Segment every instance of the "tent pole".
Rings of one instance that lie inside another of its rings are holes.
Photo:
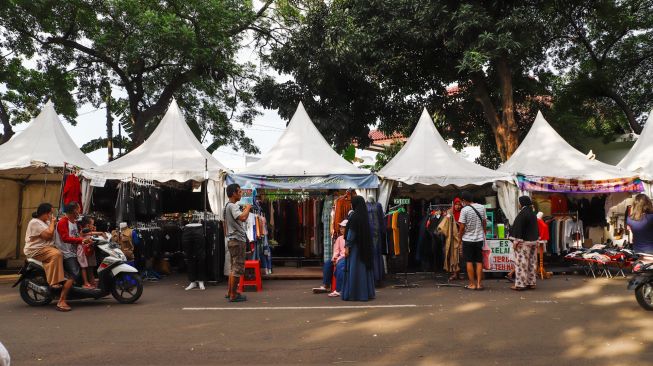
[[[203,204],[203,224],[204,236],[206,239],[207,231],[207,227],[206,223],[207,219],[207,194],[208,186],[207,188],[208,180],[208,159],[205,158],[205,165],[204,180],[202,184]]]
[[[62,174],[60,192],[58,204],[59,211],[61,215],[63,212],[63,199],[64,181],[67,169],[67,165],[68,165],[65,161],[64,163],[63,170]]]
[[[24,191],[27,185],[27,180],[20,183],[18,202],[18,207],[16,237],[16,246],[15,259],[19,259],[20,255],[20,243],[22,224],[22,211]]]

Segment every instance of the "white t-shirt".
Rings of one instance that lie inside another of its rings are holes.
[[[483,241],[485,237],[484,231],[483,222],[479,217],[479,213],[481,218],[485,219],[486,215],[484,206],[476,203],[472,203],[473,207],[478,211],[478,214],[469,206],[464,206],[460,213],[459,223],[465,224],[465,230],[462,237],[462,241],[475,242]]]
[[[42,239],[40,235],[43,231],[47,230],[50,224],[45,222],[37,218],[32,218],[27,226],[25,239],[24,254],[28,257],[32,257],[38,253],[42,249],[46,247],[55,247],[54,238],[47,240]]]

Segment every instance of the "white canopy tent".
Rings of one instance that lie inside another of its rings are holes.
[[[173,100],[163,118],[155,130],[145,142],[135,149],[124,156],[102,166],[84,171],[84,176],[89,178],[100,177],[109,179],[126,181],[135,178],[164,182],[172,181],[183,182],[191,181],[202,182],[208,179],[207,189],[211,210],[220,216],[225,202],[223,193],[223,175],[229,170],[210,154],[196,138],[185,121],[177,102]]]
[[[515,175],[564,178],[564,179],[595,180],[635,177],[635,174],[624,169],[600,162],[596,160],[590,160],[587,156],[569,145],[549,124],[539,111],[536,119],[527,135],[513,154],[497,171]]]
[[[357,188],[376,188],[378,181],[368,170],[358,168],[339,155],[324,138],[309,117],[301,102],[286,129],[275,145],[258,161],[246,168],[239,174],[230,175],[230,181],[234,181],[243,186],[251,184],[257,187],[268,188]]]
[[[378,176],[382,179],[379,197],[379,202],[386,207],[393,187],[398,182],[410,185],[420,184],[418,185],[444,187],[448,186],[463,187],[472,185],[479,186],[493,182],[503,182],[500,184],[511,184],[512,175],[495,171],[469,161],[458,154],[451,148],[438,132],[427,110],[424,108],[418,123],[410,137],[399,153],[378,172]],[[512,212],[506,212],[507,217]]]
[[[59,205],[64,164],[86,169],[96,166],[76,145],[68,134],[55,111],[53,104],[49,100],[36,118],[32,120],[28,127],[0,147],[0,197],[4,210],[0,210],[0,259],[21,256],[26,226],[31,218],[31,214],[41,202],[47,202],[56,207]],[[83,188],[84,201],[88,195],[88,191]]]
[[[653,109],[649,114],[649,116],[640,136],[626,156],[618,163],[618,167],[637,173],[644,182],[646,194],[652,197],[653,171]]]

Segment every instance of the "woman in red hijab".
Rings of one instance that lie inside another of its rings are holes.
[[[454,218],[456,222],[459,222],[459,220],[462,208],[462,202],[460,198],[456,197],[453,202],[453,212]]]

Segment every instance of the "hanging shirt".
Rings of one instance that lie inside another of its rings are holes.
[[[399,213],[395,211],[392,215],[392,224],[393,236],[394,250],[395,256],[396,256],[400,255],[401,251],[400,242],[400,235],[398,223],[398,219]]]
[[[66,205],[72,202],[77,202],[80,206],[84,203],[82,201],[81,186],[80,182],[77,176],[73,174],[67,176],[63,190],[62,196],[63,198],[63,204]]]

